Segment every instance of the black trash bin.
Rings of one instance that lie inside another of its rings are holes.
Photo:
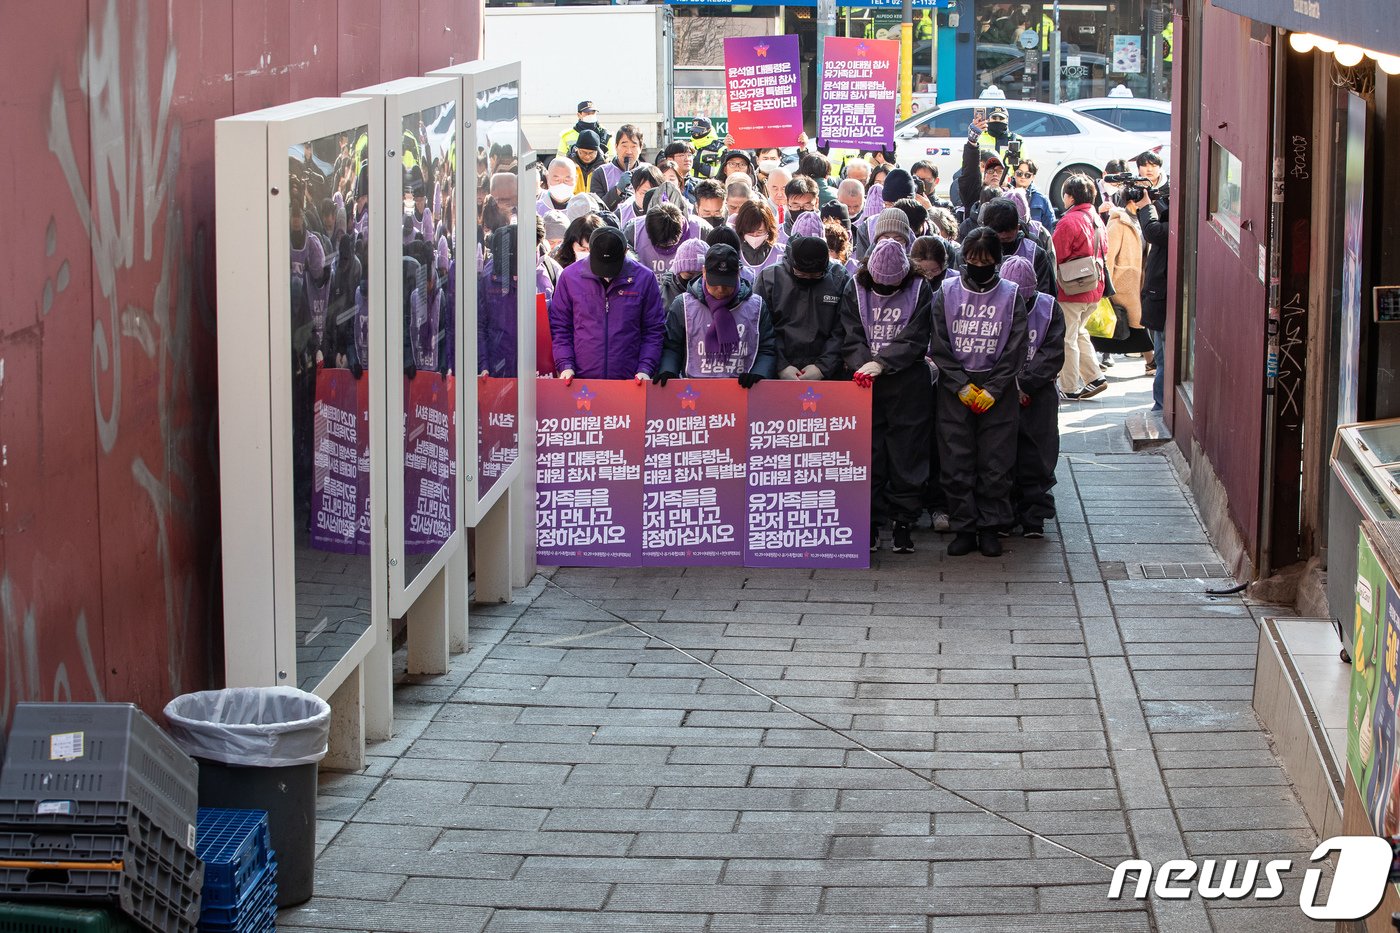
[[[313,895],[318,762],[327,754],[330,708],[319,696],[289,687],[235,688],[182,695],[165,707],[170,733],[184,750],[200,763],[198,804],[203,807],[267,810],[271,840],[277,862],[277,907],[286,907],[304,902]]]

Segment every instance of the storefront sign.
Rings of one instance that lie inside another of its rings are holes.
[[[690,139],[691,126],[695,118],[694,116],[672,117],[672,135],[674,139],[685,140]],[[721,139],[728,134],[728,118],[724,116],[711,116],[706,118],[711,122],[714,135]]]
[[[793,35],[758,37],[731,37],[724,40],[728,129],[737,148],[783,147],[795,145],[803,127],[800,79],[800,53],[798,36]]]
[[[1378,7],[1374,0],[1260,0],[1214,0],[1214,5],[1265,24],[1281,27],[1291,31],[1312,33],[1382,53],[1400,55],[1400,19],[1394,16],[1377,16]]]
[[[827,37],[824,41],[824,59],[817,130],[818,145],[864,149],[893,149],[898,77],[899,43],[892,40],[873,40],[857,38]]]
[[[1141,74],[1143,66],[1143,60],[1142,37],[1138,35],[1114,35],[1113,40],[1113,53],[1110,71],[1125,74]]]
[[[432,554],[445,543],[456,525],[456,478],[453,453],[456,449],[455,378],[421,370],[406,382],[404,486],[405,554]]]
[[[646,434],[644,451],[643,562],[649,565],[740,565],[743,561],[748,426],[745,417],[747,391],[730,379],[678,380],[648,389]]]
[[[644,388],[632,381],[574,381],[568,385],[558,379],[537,379],[537,553],[540,564],[570,566],[638,566],[641,558],[642,467],[638,454],[643,446],[646,397]]]
[[[632,380],[572,382],[538,379],[537,557],[546,566],[718,565],[722,566],[867,567],[870,513],[870,392],[850,382],[763,381],[747,391],[728,379],[672,380],[664,387],[636,385]]]

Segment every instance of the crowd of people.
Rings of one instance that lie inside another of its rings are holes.
[[[998,556],[1007,534],[1041,537],[1054,512],[1060,402],[1088,400],[1105,390],[1104,360],[1137,349],[1164,350],[1167,192],[1158,156],[1148,151],[1133,158],[1140,175],[1106,173],[1117,182],[1075,175],[1064,185],[1059,205],[1037,188],[1034,155],[1010,129],[1004,107],[976,117],[968,129],[961,170],[951,184],[955,203],[939,198],[939,169],[928,161],[898,167],[892,152],[825,152],[799,137],[795,151],[737,149],[704,119],[694,120],[689,139],[664,146],[647,163],[645,135],[631,124],[603,131],[593,101],[582,101],[577,124],[561,136],[558,155],[542,169],[537,204],[540,251],[537,280],[547,299],[554,372],[560,378],[667,380],[728,377],[747,388],[764,379],[854,381],[872,392],[872,551],[883,547],[886,530],[895,553],[913,552],[913,528],[926,512],[934,529],[953,533],[947,553]],[[1085,323],[1106,296],[1128,325],[1109,342],[1087,334]],[[1160,409],[1164,366],[1157,366],[1153,403]]]

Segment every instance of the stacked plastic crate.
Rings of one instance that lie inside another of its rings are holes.
[[[145,929],[162,933],[194,933],[205,871],[196,854],[197,766],[148,718],[131,704],[21,704],[15,707],[0,782],[0,901],[51,902],[111,902]]]
[[[262,933],[275,930],[276,910],[276,862],[272,851],[267,812],[259,810],[201,808],[198,813],[198,855],[205,865],[206,875],[199,929],[208,933]]]

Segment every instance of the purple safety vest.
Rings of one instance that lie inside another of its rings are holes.
[[[1035,252],[1037,244],[1028,237],[1023,235],[1014,254],[1025,259],[1034,266]]]
[[[1036,299],[1028,314],[1028,340],[1027,361],[1032,360],[1044,342],[1050,323],[1055,300],[1054,296],[1044,293],[1037,293]]]
[[[1017,285],[1001,279],[991,291],[982,293],[972,291],[964,286],[962,278],[946,279],[942,286],[945,319],[954,356],[968,372],[990,371],[1000,357],[1009,339],[1015,304],[1018,296]]]
[[[903,288],[887,297],[857,285],[856,292],[858,310],[871,354],[878,357],[908,324],[913,315],[923,280],[916,276]]]
[[[748,260],[742,247],[739,251],[742,267],[750,272],[755,279],[758,273],[781,262],[784,252],[784,246],[775,243],[769,250],[764,260],[756,264],[751,264]]]
[[[755,294],[751,294],[743,303],[731,309],[739,335],[738,342],[730,346],[721,346],[714,331],[712,314],[706,302],[687,292],[684,297],[685,320],[687,340],[686,377],[691,378],[721,378],[734,377],[750,371],[757,357],[762,300]]]
[[[610,161],[602,166],[605,182],[608,189],[615,187],[623,175],[623,170]]]
[[[636,228],[634,236],[635,246],[634,250],[639,262],[654,272],[658,277],[665,272],[671,271],[672,264],[678,252],[679,243],[667,250],[652,244],[644,222]]]

